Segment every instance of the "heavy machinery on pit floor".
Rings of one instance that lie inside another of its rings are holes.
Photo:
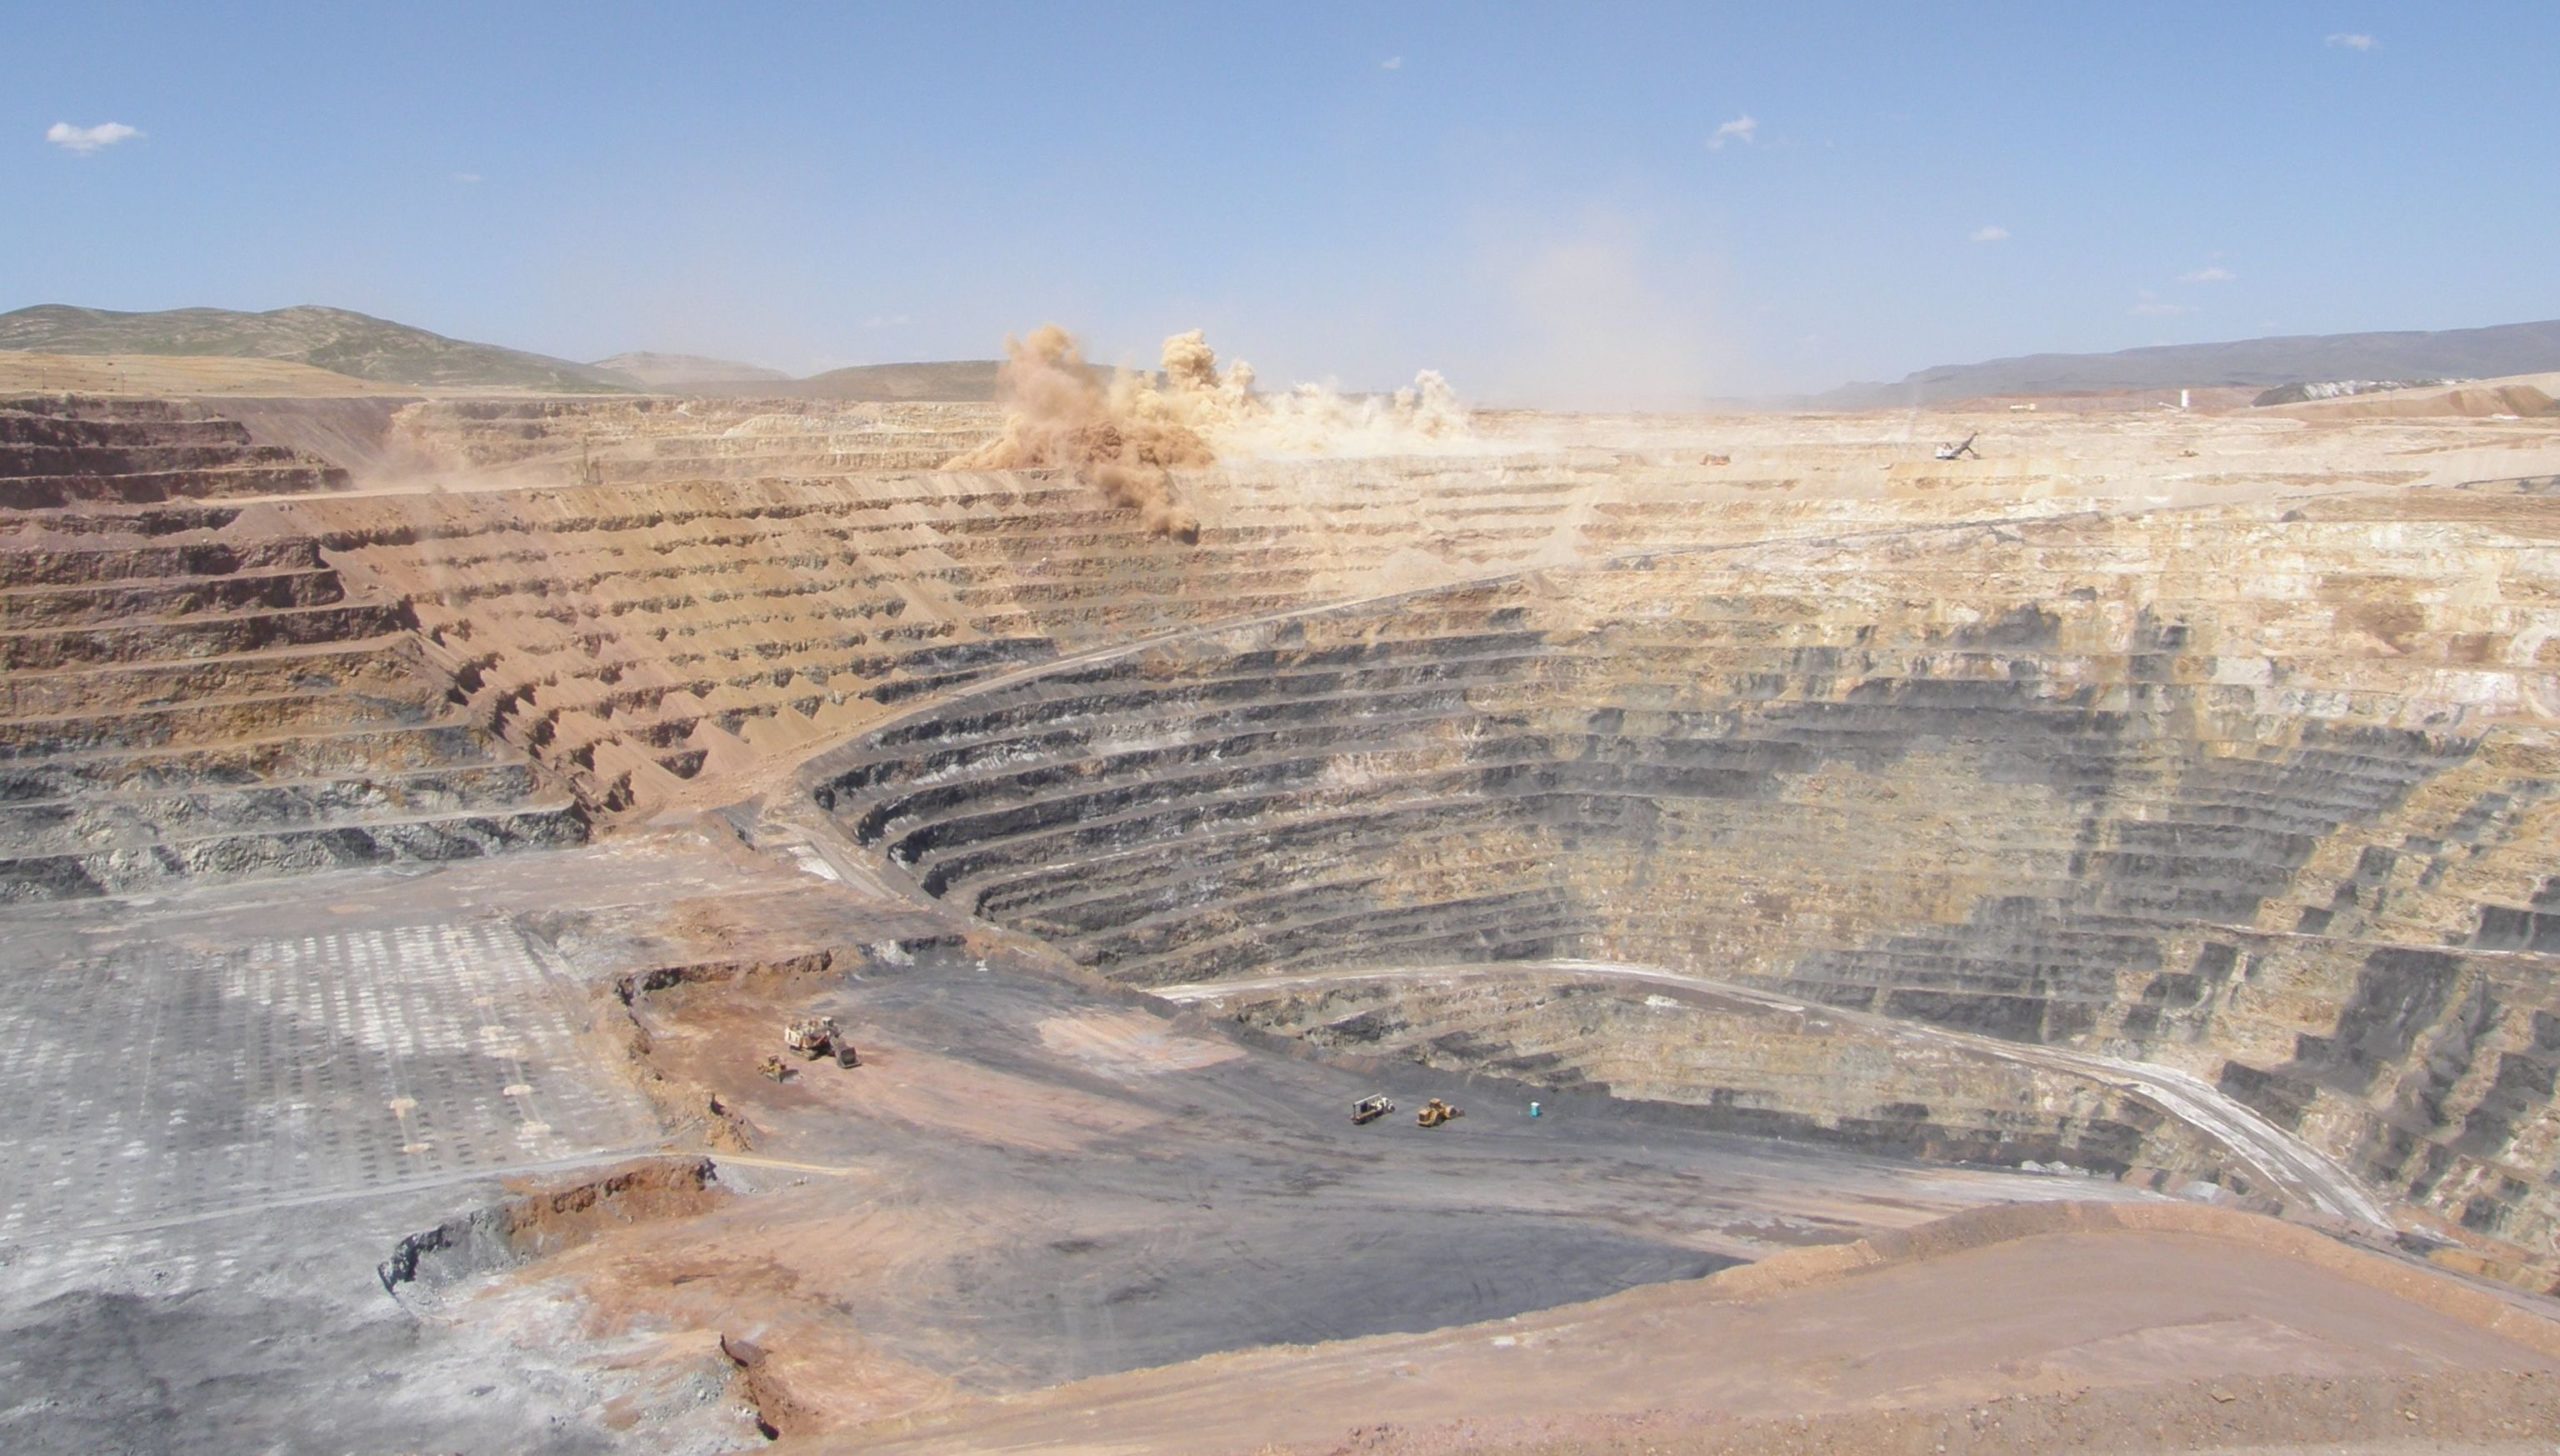
[[[1395,1103],[1382,1094],[1372,1094],[1361,1099],[1355,1103],[1352,1113],[1352,1121],[1357,1125],[1363,1125],[1376,1120],[1395,1110]]]
[[[785,1050],[802,1059],[812,1061],[832,1055],[840,1067],[853,1068],[860,1064],[856,1048],[844,1034],[833,1017],[821,1015],[795,1019],[785,1025],[783,1037]]]
[[[1462,1115],[1464,1110],[1435,1097],[1430,1099],[1417,1113],[1417,1124],[1424,1128],[1439,1127]]]

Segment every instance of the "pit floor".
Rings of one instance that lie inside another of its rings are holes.
[[[719,1089],[760,1132],[756,1152],[724,1163],[727,1205],[699,1218],[641,1227],[516,1269],[454,1270],[433,1297],[386,1294],[375,1269],[403,1236],[492,1205],[512,1180],[692,1145],[662,1131],[611,1036],[613,975],[690,958],[883,945],[937,926],[931,917],[712,835],[681,835],[413,873],[366,872],[104,905],[14,910],[0,920],[0,1090],[15,1108],[0,1160],[0,1450],[49,1451],[724,1450],[757,1440],[726,1370],[679,1337],[709,1331],[860,1354],[850,1386],[809,1385],[851,1421],[1251,1346],[1431,1329],[1693,1276],[1763,1252],[2019,1198],[2134,1196],[2094,1180],[1910,1165],[1699,1132],[1599,1098],[1549,1097],[1531,1120],[1522,1089],[1454,1084],[1414,1068],[1347,1068],[996,951],[860,957],[775,999],[690,987],[657,1003],[659,1068]],[[813,1066],[779,1087],[751,1072],[781,1015],[812,1007],[839,1013],[862,1041],[864,1067]],[[1432,1094],[1469,1108],[1452,1128],[1424,1132],[1409,1113]],[[1378,1090],[1405,1109],[1367,1128],[1347,1122],[1351,1099]]]

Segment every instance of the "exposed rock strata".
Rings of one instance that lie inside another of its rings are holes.
[[[1052,941],[1089,965],[1141,986],[1338,966],[1593,956],[1772,984],[1812,1001],[2198,1070],[2392,1189],[2472,1230],[2542,1251],[2555,1232],[2554,965],[2552,655],[2544,646],[2555,580],[2540,496],[2503,486],[2324,502],[1903,533],[1860,542],[1661,555],[1297,618],[968,693],[820,760],[810,785],[853,835],[909,869],[922,890]]]
[[[419,649],[404,602],[353,595],[316,540],[273,506],[198,503],[232,495],[284,496],[345,485],[344,471],[278,448],[249,446],[240,425],[175,405],[48,398],[1,409],[0,470],[0,900],[126,893],[195,880],[250,878],[367,864],[449,859],[583,838],[583,813],[520,756],[468,723]]]
[[[799,789],[918,892],[1043,939],[1086,965],[1138,986],[1332,966],[1581,956],[1690,968],[1812,1002],[2153,1060],[2209,1078],[2471,1235],[2547,1255],[2560,1221],[2552,785],[2560,769],[2548,481],[2443,489],[2488,472],[2462,439],[2390,425],[2367,441],[2290,423],[2137,423],[2118,454],[2089,460],[2063,425],[2016,425],[2007,455],[1953,465],[1822,419],[1786,451],[1658,449],[1529,436],[1536,422],[1488,420],[1475,454],[1230,463],[1184,484],[1202,532],[1194,547],[1054,475],[922,469],[994,427],[964,406],[859,406],[804,401],[441,401],[404,407],[384,448],[442,465],[451,489],[339,491],[344,478],[195,410],[133,402],[28,401],[0,416],[0,883],[11,898],[144,890],[189,880],[432,858],[573,840],[591,821],[672,813],[778,791],[809,758]],[[1941,1153],[2030,1145],[2102,1166],[2154,1158],[2151,1129],[2106,1103],[2048,1108],[2032,1126],[1933,1101],[1908,1136]],[[1558,1058],[1557,1077],[1613,1081],[1606,1038]],[[1625,421],[1592,427],[1638,446],[1656,437]]]

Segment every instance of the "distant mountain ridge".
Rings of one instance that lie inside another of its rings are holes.
[[[733,396],[764,394],[861,402],[988,402],[996,398],[997,359],[858,365],[801,379],[762,366],[687,354],[634,350],[589,364],[457,339],[347,310],[307,304],[259,313],[205,307],[131,313],[64,305],[37,305],[0,315],[0,351],[65,355],[135,355],[250,358],[298,363],[377,383],[413,388],[487,388],[550,392],[674,391]]]
[[[810,397],[861,402],[945,401],[984,402],[996,399],[999,360],[979,360],[851,366],[822,373],[797,382],[790,392]]]
[[[2118,390],[2235,387],[2266,390],[2297,383],[2350,379],[2485,378],[2560,370],[2560,320],[2469,329],[2269,337],[2217,343],[2158,346],[2100,354],[2041,354],[1922,369],[1895,383],[1855,383],[1815,396],[1808,402],[1822,408],[1861,409],[1933,404],[1984,396],[2092,393]]]
[[[260,312],[195,307],[154,312],[122,312],[62,305],[39,305],[0,315],[0,350],[82,355],[119,354],[263,358],[301,363],[361,379],[411,387],[483,387],[578,393],[625,391],[640,387],[639,380],[612,371],[522,351],[460,340],[342,309],[307,305]]]
[[[765,395],[866,403],[938,402],[983,403],[997,400],[1001,360],[973,360],[895,363],[850,366],[795,380],[729,382],[704,381],[688,386],[704,393],[728,396]],[[1108,368],[1088,365],[1088,371],[1099,381],[1107,381],[1114,372]]]
[[[792,380],[793,376],[777,370],[736,361],[694,355],[635,350],[594,361],[591,367],[630,379],[643,386],[654,389],[675,386]]]

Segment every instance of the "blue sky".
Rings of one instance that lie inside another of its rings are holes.
[[[1004,335],[1053,319],[1086,334],[1097,357],[1144,362],[1162,334],[1195,326],[1269,376],[1381,387],[1436,366],[1476,400],[1640,404],[1810,388],[1998,355],[2289,333],[2472,326],[2560,316],[2560,194],[2549,158],[2560,120],[2560,4],[2372,5],[922,5],[118,6],[1,0],[0,309],[51,301],[110,307],[341,305],[453,334],[583,359],[639,347],[716,354],[802,372],[847,363],[991,355]],[[84,130],[113,122],[141,134],[103,143]]]

